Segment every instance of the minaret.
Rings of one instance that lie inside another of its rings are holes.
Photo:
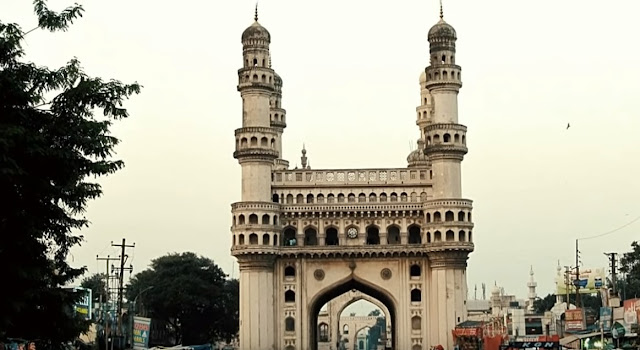
[[[529,288],[528,297],[528,303],[527,310],[531,313],[535,312],[534,311],[534,302],[537,296],[536,291],[537,284],[534,279],[534,274],[532,266],[531,265],[530,274],[530,279],[528,283],[527,284],[528,290]]]
[[[278,153],[278,157],[275,161],[274,166],[274,170],[286,170],[289,166],[289,162],[283,159],[282,150],[282,136],[284,128],[286,128],[286,110],[282,108],[282,88],[283,82],[280,76],[274,72],[274,84],[275,88],[270,101],[270,110],[271,126],[276,132],[278,136],[276,139],[275,147]],[[269,61],[269,66],[271,69],[271,61]]]
[[[417,108],[419,125],[425,142],[424,152],[430,161],[432,174],[432,195],[425,204],[425,227],[429,260],[432,271],[431,305],[429,335],[430,346],[440,344],[449,349],[454,347],[451,337],[451,330],[458,324],[466,320],[467,314],[466,302],[467,290],[466,270],[468,254],[473,251],[472,234],[473,224],[471,219],[472,201],[462,198],[461,183],[461,162],[467,152],[466,141],[466,127],[458,123],[458,111],[457,96],[461,85],[461,67],[455,64],[455,43],[457,38],[455,29],[444,20],[441,5],[440,10],[440,20],[428,31],[428,39],[430,46],[430,57],[421,82],[421,105]],[[452,286],[445,288],[439,288],[435,286]]]
[[[272,115],[274,108],[270,101],[277,100],[276,111],[279,106],[278,80],[275,73],[270,67],[270,55],[269,51],[270,33],[258,23],[256,7],[255,22],[242,33],[243,57],[243,66],[238,71],[239,79],[238,90],[242,98],[242,127],[235,130],[236,148],[234,156],[242,167],[241,192],[241,202],[232,204],[233,221],[232,230],[233,235],[232,254],[238,259],[240,274],[240,323],[239,336],[240,348],[248,350],[263,350],[272,349],[275,342],[274,280],[273,269],[278,242],[280,205],[272,202],[271,187],[271,173],[276,160],[280,157],[279,141],[282,133],[282,124],[274,123]]]
[[[304,145],[303,146],[302,150],[301,163],[302,169],[308,169],[307,157],[306,154],[307,152]]]

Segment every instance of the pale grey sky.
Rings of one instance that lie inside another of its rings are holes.
[[[556,263],[573,264],[574,238],[601,233],[619,227],[639,216],[640,130],[638,89],[640,53],[638,43],[640,3],[635,0],[549,0],[527,1],[501,0],[444,0],[445,19],[458,30],[457,61],[462,67],[464,84],[459,96],[460,122],[468,126],[468,153],[463,164],[463,194],[474,201],[476,251],[470,256],[468,274],[469,298],[473,298],[474,285],[497,283],[524,298],[530,265],[534,266],[541,296],[552,291]],[[132,117],[114,125],[113,134],[122,140],[116,155],[127,163],[125,169],[103,180],[104,196],[90,204],[87,214],[93,225],[82,232],[87,241],[73,252],[73,265],[87,265],[92,273],[105,269],[95,261],[95,255],[118,254],[109,241],[135,242],[133,265],[138,273],[154,258],[170,252],[193,251],[211,258],[231,275],[234,260],[230,255],[230,204],[240,199],[240,167],[233,157],[234,129],[241,126],[241,99],[236,89],[238,68],[242,65],[240,35],[252,22],[255,1],[216,1],[80,0],[87,12],[67,33],[31,32],[26,41],[27,59],[55,68],[77,55],[88,74],[144,84],[143,92],[126,104]],[[283,141],[284,155],[295,167],[304,141],[312,168],[405,167],[410,144],[419,137],[414,111],[419,101],[418,77],[428,62],[427,30],[438,20],[438,1],[339,1],[261,0],[260,21],[272,34],[273,66],[284,80],[283,103],[288,118]],[[640,221],[613,234],[581,243],[583,265],[587,267],[604,267],[607,263],[602,251],[628,251],[632,239],[639,239]],[[4,22],[18,22],[26,31],[37,25],[30,0],[2,0],[0,14]],[[71,0],[50,0],[51,9],[64,8]]]

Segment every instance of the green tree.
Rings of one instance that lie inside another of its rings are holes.
[[[148,316],[167,323],[171,326],[176,344],[200,344],[222,339],[228,340],[236,335],[238,328],[238,300],[239,286],[237,280],[227,280],[223,271],[210,259],[198,256],[193,253],[182,253],[163,256],[152,261],[151,268],[134,276],[127,288],[127,299],[132,302],[136,300],[136,304],[132,309],[139,310],[143,309]]]
[[[381,311],[379,309],[375,309],[371,311],[368,315],[369,316],[379,316],[381,315]]]
[[[44,343],[40,347],[72,339],[89,326],[74,314],[72,305],[81,296],[62,287],[84,274],[85,268],[72,268],[65,261],[71,247],[79,244],[83,238],[74,233],[89,224],[83,216],[88,201],[101,195],[101,188],[97,183],[87,182],[87,178],[110,174],[123,167],[123,162],[109,160],[118,139],[108,135],[111,121],[127,117],[127,111],[121,107],[122,101],[141,89],[137,84],[128,85],[89,76],[83,72],[77,59],[71,59],[63,68],[51,69],[24,61],[23,39],[26,34],[18,24],[0,22],[0,198],[3,208],[0,212],[0,266],[4,266],[2,278],[2,297],[0,301],[0,337],[18,337],[28,339],[41,339]],[[34,0],[34,8],[38,21],[38,28],[53,32],[67,30],[74,20],[82,16],[83,8],[77,4],[58,13],[49,10],[45,0]],[[95,110],[102,110],[104,116],[99,119],[94,116]]]
[[[620,268],[619,270],[624,276],[618,285],[618,293],[626,299],[632,299],[630,298],[640,297],[640,245],[637,241],[631,242],[631,251],[623,254],[620,263]]]
[[[556,301],[556,295],[552,294],[548,294],[548,295],[541,299],[540,298],[535,300],[534,301],[534,309],[537,314],[542,314],[547,311],[550,311],[553,306],[555,305]]]
[[[94,274],[90,276],[83,279],[80,285],[81,287],[91,289],[92,293],[92,298],[94,302],[100,302],[102,294],[102,301],[104,302],[108,301],[109,297],[108,288],[105,274]]]

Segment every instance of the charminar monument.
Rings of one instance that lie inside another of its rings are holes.
[[[240,272],[240,319],[239,344],[241,350],[315,350],[320,347],[335,349],[336,344],[319,344],[318,315],[323,305],[344,294],[357,292],[376,300],[385,307],[391,330],[387,344],[396,350],[418,350],[441,344],[446,349],[453,349],[451,329],[466,319],[467,278],[466,271],[468,254],[474,250],[472,230],[472,201],[461,196],[461,163],[466,152],[466,127],[459,123],[457,97],[461,85],[461,67],[456,64],[456,30],[443,19],[441,9],[440,19],[428,32],[430,51],[428,66],[419,74],[420,102],[416,109],[416,121],[419,131],[418,148],[407,156],[407,168],[327,169],[310,169],[303,151],[302,168],[290,169],[288,160],[282,159],[282,136],[287,124],[286,112],[282,104],[283,80],[272,68],[269,47],[272,35],[258,22],[257,11],[254,23],[242,33],[242,66],[238,71],[239,82],[237,88],[243,101],[241,127],[235,130],[236,150],[234,154],[242,169],[242,193],[240,201],[232,204],[232,253],[238,260]]]

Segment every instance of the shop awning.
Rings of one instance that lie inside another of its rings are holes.
[[[590,332],[592,333],[576,334],[572,334],[567,336],[560,339],[560,345],[563,346],[575,341],[578,340],[595,336],[598,336],[602,333],[598,332]]]

